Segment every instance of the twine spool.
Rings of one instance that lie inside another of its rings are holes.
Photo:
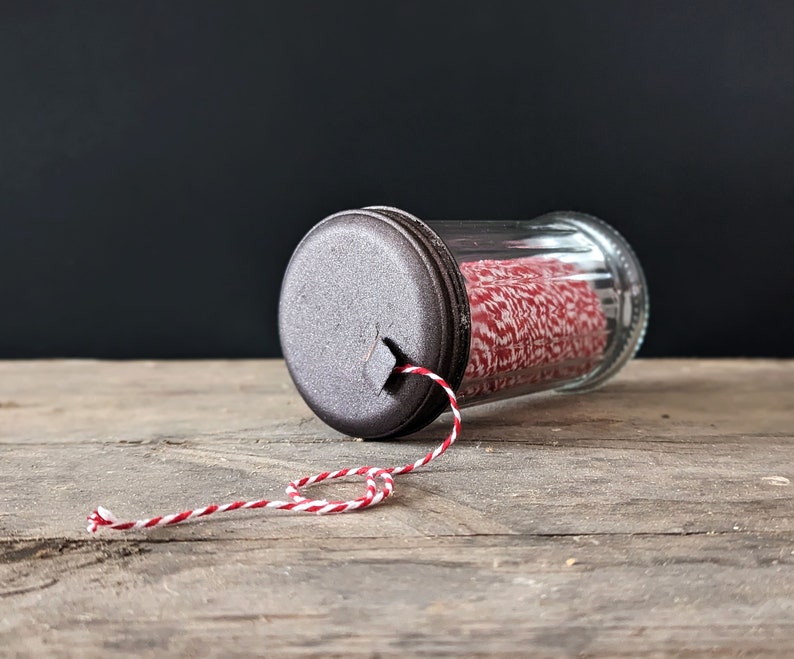
[[[466,281],[471,318],[471,341],[469,359],[458,395],[463,400],[518,387],[525,391],[530,384],[542,389],[544,383],[571,380],[587,374],[601,361],[607,341],[607,321],[598,296],[586,281],[577,278],[581,273],[572,265],[548,257],[532,257],[510,260],[486,260],[462,263],[460,269]]]

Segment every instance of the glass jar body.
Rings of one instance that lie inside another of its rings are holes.
[[[639,349],[647,323],[648,307],[647,287],[639,262],[628,244],[612,227],[592,216],[571,212],[556,212],[528,221],[439,221],[427,223],[452,253],[465,283],[470,311],[471,331],[468,363],[458,393],[463,406],[550,389],[579,390],[597,387],[617,372]]]
[[[295,249],[284,276],[279,304],[279,334],[287,368],[306,403],[325,422],[347,435],[375,439],[407,435],[431,423],[447,406],[446,396],[427,379],[397,377],[394,365],[419,364],[446,379],[464,406],[544,390],[580,390],[600,385],[621,368],[639,348],[647,318],[647,294],[643,273],[630,247],[616,231],[593,216],[561,211],[526,221],[425,221],[394,207],[377,206],[334,213],[314,226]]]

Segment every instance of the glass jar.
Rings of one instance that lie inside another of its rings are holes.
[[[342,433],[369,438],[393,437],[416,431],[436,418],[445,408],[444,395],[425,379],[392,375],[395,364],[410,363],[426,367],[444,377],[456,391],[463,406],[545,390],[577,391],[597,387],[613,375],[636,353],[644,334],[648,314],[647,287],[638,260],[625,240],[605,222],[583,213],[555,212],[527,221],[442,221],[425,223],[401,210],[389,207],[373,207],[334,214],[314,227],[297,247],[285,274],[279,310],[279,328],[286,364],[300,393],[319,417]]]

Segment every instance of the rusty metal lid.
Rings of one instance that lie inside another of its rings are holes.
[[[292,379],[307,404],[325,423],[345,434],[373,439],[409,434],[432,422],[446,407],[446,396],[426,378],[391,374],[395,364],[410,363],[423,366],[441,375],[456,389],[462,379],[469,351],[470,319],[464,280],[447,247],[427,225],[405,212],[387,206],[339,212],[318,223],[297,246],[284,276],[279,307],[279,327],[282,350]]]

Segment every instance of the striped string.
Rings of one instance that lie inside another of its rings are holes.
[[[441,456],[458,438],[461,428],[461,416],[455,393],[446,381],[431,371],[419,366],[407,365],[395,367],[394,372],[400,374],[418,374],[429,378],[435,382],[446,392],[453,415],[453,427],[444,442],[416,462],[400,467],[383,468],[370,466],[364,466],[320,473],[290,482],[286,489],[289,501],[262,500],[248,501],[238,501],[221,505],[211,505],[178,513],[133,521],[121,521],[109,510],[100,506],[89,515],[87,530],[93,534],[101,527],[118,531],[141,530],[164,526],[171,526],[217,513],[262,508],[307,512],[319,514],[342,513],[368,508],[378,504],[393,494],[394,488],[394,476],[409,473]],[[358,498],[345,501],[331,501],[305,498],[301,493],[302,488],[324,481],[349,476],[364,476],[366,484],[366,493]]]

